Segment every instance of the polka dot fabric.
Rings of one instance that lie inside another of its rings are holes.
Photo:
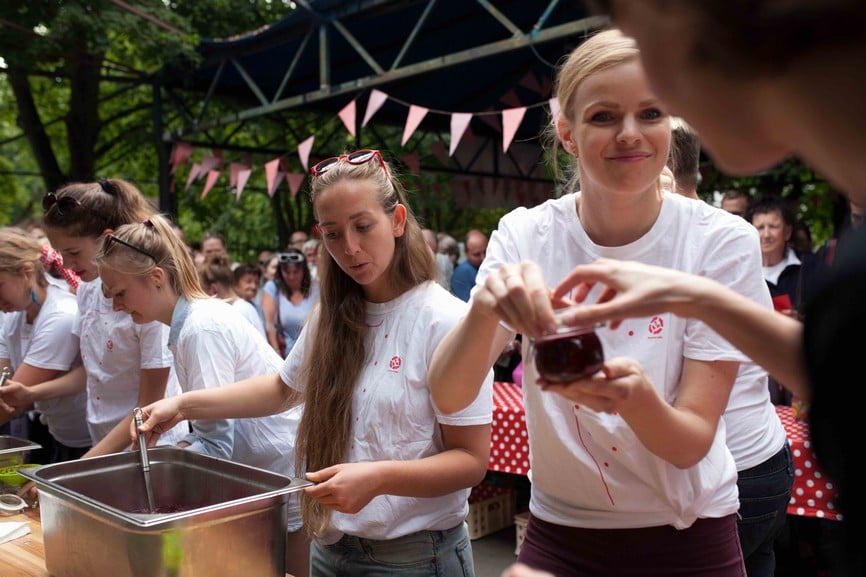
[[[837,510],[834,502],[835,494],[835,484],[818,468],[812,448],[807,423],[794,419],[790,407],[777,405],[776,410],[785,429],[791,448],[795,472],[795,476],[791,499],[787,511],[789,515],[794,515],[843,521],[843,515]]]
[[[521,388],[513,383],[507,382],[495,382],[493,391],[494,403],[489,470],[516,474],[527,475],[530,469],[529,458],[528,438],[524,412]]]

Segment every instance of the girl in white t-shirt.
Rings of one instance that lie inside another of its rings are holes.
[[[280,372],[217,389],[189,393],[143,408],[147,419],[141,430],[151,435],[180,418],[208,418],[268,414],[304,401],[305,407],[298,437],[298,460],[306,465],[308,479],[318,484],[305,490],[303,508],[305,526],[316,536],[311,553],[311,571],[314,576],[380,574],[447,576],[474,574],[471,548],[466,521],[470,488],[483,480],[489,460],[492,407],[492,370],[480,372],[472,401],[466,409],[447,416],[432,403],[427,381],[428,365],[442,337],[464,315],[467,305],[438,285],[435,261],[406,202],[405,191],[378,151],[365,150],[324,160],[312,168],[311,197],[325,249],[319,261],[320,299]],[[127,285],[130,310],[144,315],[156,289]],[[128,234],[122,239],[150,251],[147,235]]]
[[[726,443],[724,415],[743,355],[704,324],[665,314],[635,320],[617,330],[596,329],[607,357],[602,370],[583,380],[558,384],[540,381],[533,357],[525,349],[523,387],[531,460],[531,514],[518,561],[556,575],[666,576],[677,574],[742,577],[745,571],[737,530],[737,468]],[[492,236],[472,295],[470,312],[442,344],[430,372],[434,401],[445,410],[461,409],[477,389],[477,377],[492,364],[515,330],[530,338],[556,330],[552,290],[576,266],[602,257],[662,264],[713,278],[756,300],[766,301],[756,235],[733,216],[700,202],[660,190],[660,176],[668,158],[671,133],[668,112],[648,87],[634,42],[613,30],[596,34],[577,47],[560,68],[556,84],[561,111],[551,128],[579,173],[580,189],[530,209],[519,208],[502,218]],[[576,189],[575,177],[567,190]]]
[[[80,341],[82,364],[58,379],[36,385],[43,396],[51,396],[51,390],[69,386],[79,386],[87,390],[87,423],[93,447],[85,456],[90,457],[123,451],[131,447],[128,435],[133,409],[180,391],[175,380],[171,375],[172,359],[167,347],[168,329],[159,323],[135,324],[122,312],[113,310],[111,301],[104,296],[97,268],[93,258],[102,236],[107,231],[129,222],[139,222],[154,213],[153,207],[134,185],[121,179],[106,179],[101,181],[71,183],[45,195],[43,202],[43,226],[53,247],[61,253],[66,266],[74,271],[83,280],[77,292],[79,315],[72,332]],[[162,444],[174,444],[186,434],[187,426],[184,422],[160,440]]]
[[[215,255],[207,258],[198,268],[199,280],[204,291],[210,295],[217,297],[236,308],[240,314],[252,324],[262,335],[266,337],[264,322],[261,316],[253,304],[242,298],[235,292],[233,271],[232,270],[227,255]]]
[[[141,223],[125,225],[104,237],[96,258],[105,293],[112,300],[114,308],[126,314],[137,324],[159,322],[170,328],[168,346],[174,356],[174,366],[180,386],[184,392],[214,390],[243,379],[275,373],[283,362],[259,331],[231,305],[204,292],[189,252],[173,231],[170,222],[160,215],[155,215]],[[188,450],[265,469],[288,476],[295,476],[294,445],[302,409],[300,405],[291,408],[269,405],[269,411],[253,418],[190,418],[191,433],[178,444]],[[294,494],[290,500],[286,558],[288,572],[296,576],[306,574],[309,544],[301,522],[299,499]]]
[[[78,458],[91,447],[85,419],[86,396],[82,387],[67,388],[50,397],[40,396],[36,390],[40,383],[67,372],[79,362],[78,338],[70,334],[78,312],[75,294],[47,281],[46,269],[62,270],[62,259],[50,248],[22,229],[9,227],[0,229],[0,305],[6,313],[0,334],[0,367],[10,367],[12,375],[0,390],[0,424],[33,407],[47,427],[53,441],[50,462],[59,462]],[[72,288],[76,286],[77,278],[67,271],[66,276]]]

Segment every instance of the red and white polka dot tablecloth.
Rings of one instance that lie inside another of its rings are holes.
[[[526,426],[521,388],[513,383],[505,382],[495,382],[493,397],[494,401],[490,459],[488,470],[526,475],[530,471],[528,437]]]
[[[836,508],[834,501],[835,495],[835,484],[818,467],[813,453],[807,423],[796,420],[792,415],[790,406],[777,406],[776,411],[782,422],[791,447],[795,472],[795,476],[791,499],[787,511],[789,515],[796,515],[842,521],[843,516]]]

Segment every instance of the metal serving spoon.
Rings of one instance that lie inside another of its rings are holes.
[[[147,496],[147,500],[149,513],[154,513],[156,508],[151,479],[150,466],[147,450],[145,436],[144,432],[138,431],[138,438],[141,464]],[[142,409],[137,407],[133,409],[133,417],[137,430],[143,423]]]

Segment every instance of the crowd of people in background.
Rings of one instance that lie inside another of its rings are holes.
[[[30,455],[54,463],[136,448],[139,432],[152,444],[168,444],[315,481],[290,504],[285,569],[294,576],[404,572],[409,564],[416,575],[474,574],[466,520],[469,490],[483,479],[489,463],[493,380],[515,380],[523,387],[532,470],[530,514],[518,560],[506,576],[699,574],[723,577],[770,577],[777,567],[774,545],[782,530],[794,475],[790,450],[773,404],[813,403],[809,420],[823,466],[836,482],[845,520],[833,553],[834,576],[862,575],[865,558],[857,541],[865,508],[849,448],[858,422],[840,374],[856,370],[862,330],[863,257],[862,132],[845,127],[864,123],[858,100],[865,83],[850,80],[862,49],[863,6],[849,5],[850,31],[817,4],[806,19],[783,10],[736,12],[741,3],[683,3],[678,13],[651,2],[590,2],[620,24],[586,38],[558,66],[553,88],[562,109],[541,135],[563,193],[535,207],[519,207],[502,217],[492,231],[469,229],[460,241],[417,220],[397,168],[379,150],[361,150],[321,160],[310,171],[310,195],[316,226],[292,232],[284,247],[264,247],[255,263],[232,262],[231,249],[218,231],[207,232],[193,247],[176,224],[156,211],[133,184],[117,178],[70,184],[44,194],[40,225],[0,228],[0,366],[11,370],[0,392],[0,432],[37,436],[49,451]],[[837,236],[817,248],[787,199],[759,190],[721,190],[716,206],[699,198],[699,157],[704,144],[723,169],[754,173],[796,152],[821,169],[846,193],[847,215]],[[572,383],[545,382],[528,351],[531,340],[572,325],[594,325],[605,350],[604,369]],[[778,32],[809,21],[815,46],[793,41],[742,52],[738,34],[711,34],[722,26],[737,31],[748,19]],[[131,408],[143,407],[144,425],[132,425]],[[759,92],[750,84],[755,75],[769,71]]]

